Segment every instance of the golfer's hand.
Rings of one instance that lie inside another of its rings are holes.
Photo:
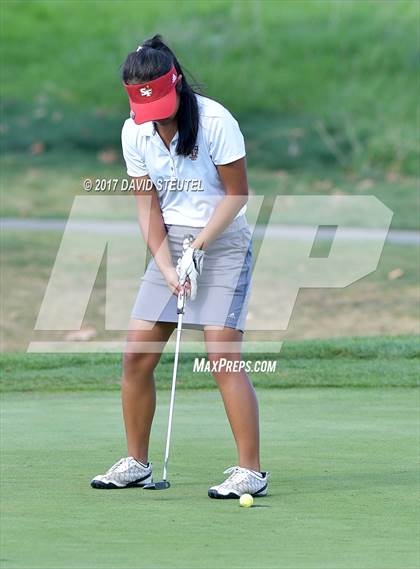
[[[189,295],[190,287],[189,283],[187,283],[183,286],[180,284],[178,275],[175,267],[171,266],[163,270],[162,272],[166,282],[169,288],[174,295],[178,296],[179,292],[183,291]]]
[[[195,299],[197,294],[197,280],[202,271],[204,256],[204,250],[196,249],[190,246],[184,252],[182,256],[178,261],[176,270],[179,277],[179,281],[181,285],[185,285],[187,296],[190,295],[192,301]]]

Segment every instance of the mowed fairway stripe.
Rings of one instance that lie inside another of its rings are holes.
[[[269,497],[256,500],[253,509],[240,509],[237,501],[218,501],[207,499],[207,487],[223,479],[222,469],[235,463],[233,444],[218,392],[212,391],[180,391],[176,401],[173,449],[170,468],[171,490],[150,493],[139,489],[116,491],[94,491],[88,481],[125,453],[118,393],[12,394],[3,397],[2,486],[2,568],[184,568],[233,568],[377,569],[414,568],[418,566],[416,501],[418,442],[418,392],[413,389],[311,389],[267,390],[259,391],[262,425],[263,466],[272,472]],[[151,452],[159,479],[169,393],[160,391]]]

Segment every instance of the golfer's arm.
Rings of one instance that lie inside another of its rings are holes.
[[[149,249],[161,271],[173,266],[168,244],[166,239],[167,234],[163,219],[156,188],[151,184],[149,176],[134,178],[136,189],[134,193],[137,204],[138,218],[141,231]]]
[[[229,164],[217,166],[219,175],[225,190],[225,195],[216,207],[207,224],[195,239],[192,245],[195,248],[206,249],[210,243],[216,239],[230,224],[240,210],[248,202],[248,188],[245,157]]]

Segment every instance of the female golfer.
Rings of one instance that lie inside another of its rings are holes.
[[[128,56],[123,66],[122,78],[129,97],[131,112],[122,129],[122,146],[128,174],[135,180],[139,222],[144,237],[153,256],[143,277],[133,311],[127,346],[123,361],[122,402],[129,457],[121,459],[104,474],[93,478],[91,487],[105,489],[142,486],[152,481],[152,467],[148,455],[149,438],[155,410],[154,370],[177,321],[177,295],[183,291],[187,297],[184,319],[185,327],[203,329],[206,348],[214,376],[221,393],[238,451],[238,465],[227,469],[227,480],[208,489],[210,498],[236,498],[245,493],[261,496],[267,493],[268,473],[261,471],[259,455],[259,423],[257,399],[251,382],[241,365],[241,344],[245,323],[251,276],[251,235],[245,215],[248,192],[244,140],[237,122],[222,105],[193,91],[173,53],[158,35],[146,41]]]

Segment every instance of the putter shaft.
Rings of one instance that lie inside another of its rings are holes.
[[[172,381],[168,423],[167,435],[165,453],[163,472],[163,481],[167,481],[167,474],[169,455],[170,445],[172,430],[173,413],[176,387],[177,369],[178,365],[182,325],[185,303],[185,297],[184,293],[179,293],[177,306],[178,318],[174,362]]]

